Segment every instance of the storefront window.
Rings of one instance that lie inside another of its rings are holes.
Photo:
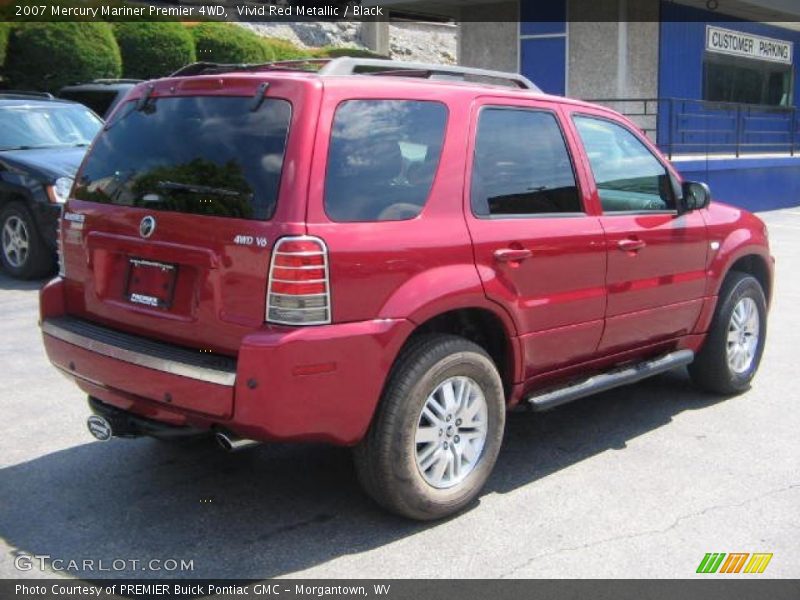
[[[792,66],[763,61],[729,57],[708,54],[705,61],[704,78],[704,100],[779,106],[790,106],[792,102]]]

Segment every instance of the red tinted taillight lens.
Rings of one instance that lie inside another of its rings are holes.
[[[58,275],[63,278],[66,277],[64,251],[62,218],[58,218],[57,226],[56,247],[57,253]]]
[[[266,321],[277,324],[294,325],[312,325],[327,324],[331,322],[330,297],[330,289],[327,248],[321,239],[310,236],[280,238],[273,248],[267,293]]]

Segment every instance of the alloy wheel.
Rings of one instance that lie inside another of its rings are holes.
[[[9,265],[15,268],[20,268],[25,265],[29,254],[30,240],[30,236],[26,223],[19,217],[13,214],[6,219],[3,226],[2,235],[2,247],[5,258]]]
[[[747,372],[751,367],[755,359],[758,346],[760,329],[760,318],[757,304],[752,298],[744,297],[739,300],[732,312],[727,335],[727,363],[732,372],[739,374]]]
[[[456,376],[447,379],[438,385],[427,398],[420,414],[415,434],[416,462],[419,471],[427,483],[438,489],[450,488],[460,483],[474,470],[482,455],[488,432],[488,409],[485,396],[479,385],[470,377]]]

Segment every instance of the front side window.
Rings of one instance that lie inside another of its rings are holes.
[[[588,157],[604,212],[656,211],[671,210],[675,208],[670,178],[667,170],[638,138],[624,127],[603,119],[578,116],[574,120]]]
[[[522,109],[484,108],[479,116],[472,172],[471,201],[473,213],[479,217],[510,215],[530,215],[560,213],[580,213],[582,209],[574,174],[567,148],[555,115],[549,112]]]
[[[325,188],[325,211],[333,221],[348,222],[391,221],[415,218],[422,210],[430,192],[441,154],[447,117],[446,107],[439,102],[387,100],[351,100],[340,104],[335,114],[329,152]]]
[[[290,103],[279,99],[266,99],[257,110],[253,110],[251,97],[160,97],[138,108],[135,102],[129,102],[120,109],[97,140],[80,173],[73,192],[77,199],[146,209],[224,217],[261,220],[270,218],[275,208],[291,112]]]

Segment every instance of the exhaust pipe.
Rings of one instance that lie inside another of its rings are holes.
[[[258,445],[262,443],[256,440],[241,438],[231,433],[223,431],[218,431],[214,437],[221,448],[227,452],[234,452]]]
[[[99,441],[109,441],[114,434],[114,431],[110,422],[105,418],[99,415],[90,415],[87,420],[87,428],[92,435]]]
[[[87,418],[86,424],[88,430],[94,438],[100,441],[109,441],[112,437],[127,438],[133,438],[141,436],[141,432],[137,430],[135,424],[131,423],[128,419],[110,414],[106,415],[94,414]]]

